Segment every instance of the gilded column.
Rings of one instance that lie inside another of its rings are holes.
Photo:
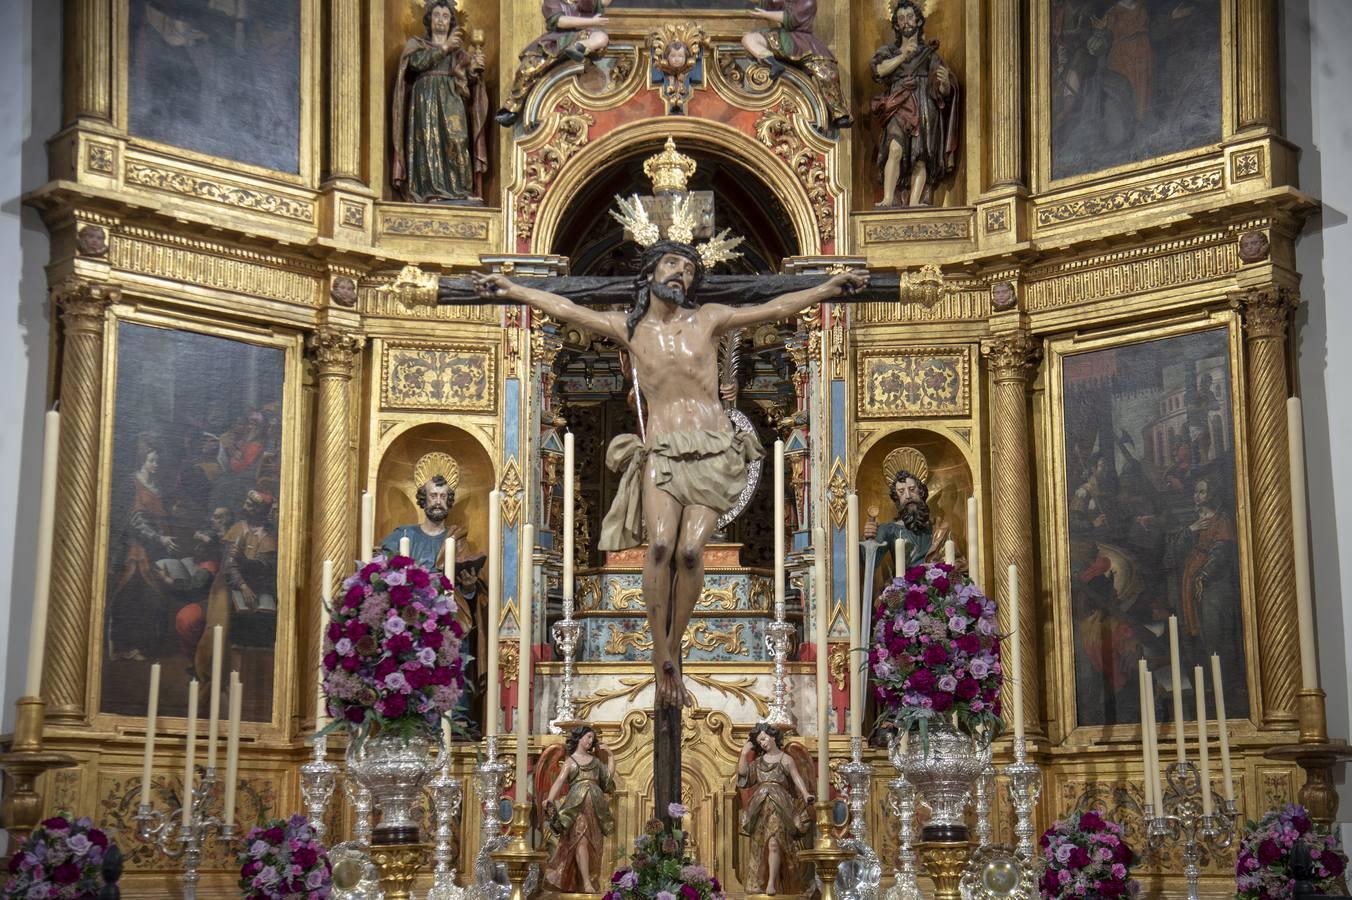
[[[107,120],[112,119],[113,21],[112,0],[66,0],[63,7],[63,23],[65,50],[64,60],[65,64],[63,96],[66,123],[89,117]]]
[[[989,29],[987,38],[990,56],[989,72],[996,76],[988,79],[990,99],[988,131],[991,150],[990,189],[1023,186],[1022,160],[1023,144],[1022,130],[1023,112],[1023,95],[1020,0],[991,0]]]
[[[323,325],[308,339],[308,351],[314,366],[317,385],[317,397],[314,436],[312,512],[306,595],[299,605],[301,634],[298,643],[302,659],[301,672],[309,672],[318,659],[319,600],[323,561],[333,559],[336,579],[349,573],[350,562],[354,557],[350,523],[354,503],[351,401],[352,378],[365,340],[360,334],[334,325]],[[314,697],[314,690],[301,691],[302,698]],[[313,685],[313,681],[302,675],[301,685]],[[303,706],[302,715],[314,712]]]
[[[1247,358],[1247,395],[1250,457],[1248,463],[1258,634],[1258,649],[1265,726],[1289,726],[1296,721],[1299,666],[1291,664],[1299,655],[1293,572],[1294,561],[1288,457],[1286,403],[1288,395],[1286,333],[1290,316],[1298,301],[1294,291],[1273,286],[1242,291],[1237,298],[1244,317]]]
[[[361,181],[362,92],[363,57],[361,9],[361,0],[330,0],[331,39],[329,77],[329,178]]]
[[[992,384],[991,403],[994,579],[1003,629],[1018,628],[1021,641],[1023,671],[1016,675],[1023,683],[1024,717],[1030,734],[1041,734],[1039,660],[1040,633],[1037,614],[1036,565],[1030,484],[1031,480],[1028,387],[1036,373],[1040,354],[1040,343],[1026,331],[1018,330],[995,336],[981,348],[989,363]],[[1011,608],[1006,574],[1010,563],[1018,566],[1020,587],[1017,609]]]
[[[1237,23],[1238,38],[1237,105],[1237,129],[1274,128],[1278,125],[1278,94],[1277,18],[1273,0],[1239,0]]]
[[[52,295],[63,329],[62,360],[59,385],[61,436],[58,454],[58,479],[54,533],[60,536],[53,548],[50,605],[43,686],[48,722],[81,725],[88,719],[85,704],[93,623],[93,595],[99,489],[99,447],[101,442],[104,345],[108,307],[120,297],[116,287],[72,276],[53,286]]]

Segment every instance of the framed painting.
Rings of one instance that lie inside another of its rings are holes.
[[[1048,0],[1044,85],[1050,144],[1049,177],[1054,181],[1088,176],[1214,144],[1222,139],[1222,4],[1229,0]]]
[[[127,127],[132,136],[210,156],[284,173],[301,174],[302,151],[302,0],[127,0]]]
[[[740,12],[749,10],[754,4],[747,0],[609,0],[606,4],[608,9],[620,10],[637,9],[650,10],[698,12],[705,11],[729,11]]]
[[[102,517],[106,535],[98,648],[99,712],[114,716],[144,715],[151,665],[161,664],[160,712],[165,716],[186,716],[190,681],[197,678],[203,702],[210,696],[213,626],[223,629],[222,682],[236,669],[244,685],[243,720],[276,725],[291,654],[278,651],[291,634],[296,490],[295,433],[299,339],[222,329],[203,333],[169,320],[131,313],[114,319],[112,385],[106,401]]]
[[[1157,720],[1173,721],[1168,619],[1178,617],[1185,709],[1196,711],[1191,671],[1199,664],[1209,673],[1209,656],[1221,655],[1228,715],[1241,720],[1253,714],[1252,620],[1248,559],[1247,493],[1242,475],[1243,415],[1239,328],[1231,312],[1220,312],[1204,320],[1055,342],[1050,346],[1049,407],[1055,487],[1058,655],[1066,720],[1078,728],[1128,726],[1123,734],[1134,734],[1142,713],[1136,678],[1139,659],[1144,658],[1155,677]]]

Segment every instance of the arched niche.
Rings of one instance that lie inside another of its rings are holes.
[[[379,462],[375,494],[375,533],[377,542],[396,527],[421,521],[421,512],[416,503],[415,467],[424,454],[435,451],[449,454],[460,466],[460,476],[454,504],[447,521],[448,525],[462,524],[467,530],[467,551],[487,552],[488,496],[497,481],[489,451],[470,432],[446,423],[422,423],[396,434],[386,445]]]
[[[911,447],[923,454],[929,467],[929,501],[932,517],[950,528],[960,556],[966,557],[967,498],[974,493],[973,461],[965,448],[952,437],[938,430],[919,427],[907,427],[890,432],[880,437],[864,453],[857,468],[855,489],[859,493],[861,516],[867,517],[870,507],[877,506],[879,523],[893,520],[897,516],[883,473],[884,463],[889,454],[898,448]]]

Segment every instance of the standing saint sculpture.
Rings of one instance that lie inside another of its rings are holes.
[[[610,804],[614,789],[614,756],[601,742],[593,726],[583,724],[572,729],[559,758],[557,745],[543,753],[537,766],[536,797],[544,796],[542,820],[556,843],[542,873],[546,885],[564,893],[598,893],[605,838],[615,831],[615,822]],[[550,774],[557,762],[558,771],[547,791],[542,791],[541,776]]]
[[[527,304],[557,320],[577,324],[616,343],[631,358],[641,433],[614,437],[605,456],[607,467],[622,473],[614,503],[603,521],[600,550],[621,550],[648,542],[642,577],[642,590],[651,632],[658,708],[693,704],[681,678],[682,639],[704,585],[703,552],[721,514],[732,508],[746,484],[748,464],[764,454],[752,433],[735,431],[720,398],[718,363],[719,337],[730,331],[785,319],[815,304],[866,286],[867,271],[845,271],[812,288],[791,292],[756,306],[700,305],[697,297],[707,266],[732,256],[725,232],[697,249],[691,242],[695,228],[689,194],[674,200],[672,221],[665,241],[637,197],[619,203],[624,214],[616,216],[645,249],[634,285],[634,304],[628,312],[594,310],[558,295],[526,287],[497,274],[474,276],[476,288],[484,299]]]
[[[883,85],[885,93],[874,98],[871,108],[875,124],[878,166],[883,185],[883,197],[878,207],[932,205],[935,185],[953,173],[958,165],[959,87],[956,77],[938,54],[938,42],[924,40],[925,13],[915,0],[896,0],[890,19],[897,40],[877,50],[869,64],[875,80]]]
[[[393,97],[392,130],[393,156],[391,182],[404,200],[420,203],[481,201],[484,177],[488,169],[486,122],[490,108],[484,79],[485,59],[482,47],[464,48],[464,33],[451,0],[428,0],[423,18],[426,34],[408,39],[399,60]]]
[[[738,759],[736,781],[742,799],[740,829],[751,841],[742,879],[748,893],[773,895],[781,893],[796,894],[808,886],[804,881],[797,856],[811,825],[810,810],[814,802],[793,755],[805,756],[800,745],[785,748],[780,730],[766,723],[758,723],[752,729]]]

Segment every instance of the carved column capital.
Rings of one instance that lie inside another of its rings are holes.
[[[109,306],[121,299],[121,288],[115,285],[91,280],[77,275],[70,275],[52,285],[51,290],[53,302],[60,314],[63,323],[67,329],[101,328]]]
[[[331,326],[321,326],[316,332],[308,336],[306,343],[307,354],[314,362],[321,376],[350,377],[355,366],[357,357],[364,347],[365,339],[362,334]]]
[[[1232,295],[1232,304],[1240,309],[1244,319],[1246,336],[1251,339],[1284,339],[1291,315],[1299,303],[1299,295],[1290,288],[1273,285],[1243,290]]]
[[[1029,381],[1035,376],[1042,352],[1041,343],[1026,331],[1019,330],[998,335],[981,343],[981,352],[990,362],[992,376],[996,382],[1019,381]]]

